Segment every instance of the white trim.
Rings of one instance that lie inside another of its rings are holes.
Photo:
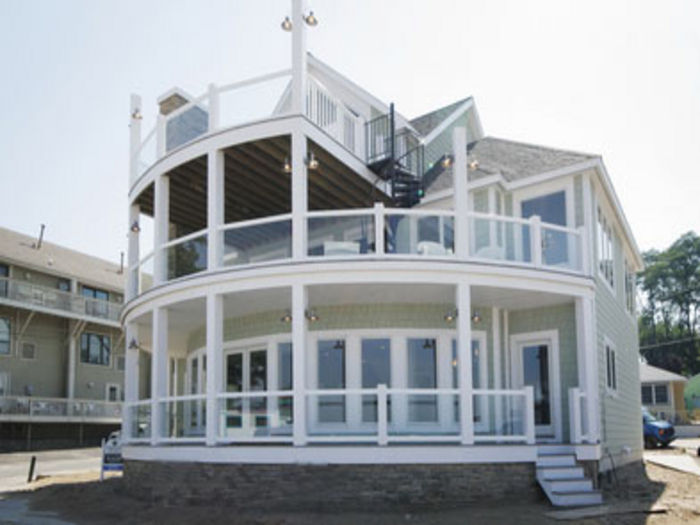
[[[559,354],[559,329],[531,332],[524,332],[510,335],[511,367],[512,382],[519,388],[523,388],[522,367],[522,358],[519,352],[525,344],[532,344],[545,343],[549,345],[548,364],[551,382],[550,398],[552,402],[551,410],[552,428],[554,434],[553,439],[546,439],[538,438],[538,441],[553,441],[558,443],[562,441],[562,434],[561,381],[561,374]]]

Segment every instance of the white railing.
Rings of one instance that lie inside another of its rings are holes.
[[[381,384],[374,388],[338,389],[307,389],[303,391],[307,414],[303,440],[310,443],[365,443],[383,446],[392,443],[406,443],[461,442],[462,427],[459,421],[460,389],[391,388]],[[292,442],[294,438],[294,390],[278,391],[257,391],[220,393],[216,395],[216,443],[271,442]],[[474,389],[468,395],[474,408],[473,435],[475,443],[535,443],[534,409],[532,387],[519,390],[504,390]],[[161,398],[157,404],[163,415],[163,430],[156,438],[157,442],[206,441],[206,396],[201,394]],[[151,400],[126,404],[130,441],[148,440],[151,436]]]
[[[24,304],[87,317],[103,319],[113,322],[118,322],[122,304],[99,299],[86,297],[81,295],[23,281],[2,277],[0,281],[0,303],[4,300],[14,301]]]
[[[569,405],[569,420],[570,442],[578,444],[589,440],[587,430],[587,415],[588,411],[586,394],[577,387],[569,388],[569,395],[568,399]]]
[[[122,403],[96,400],[30,397],[20,396],[2,396],[0,400],[0,420],[11,420],[22,421],[27,420],[56,421],[117,422],[122,418]]]

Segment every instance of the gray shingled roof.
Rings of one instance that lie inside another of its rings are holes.
[[[686,382],[687,378],[678,374],[644,363],[640,363],[640,380],[642,383],[663,382],[677,381]]]
[[[479,166],[477,170],[469,172],[469,180],[477,180],[486,176],[496,174],[501,174],[505,181],[511,182],[577,164],[598,157],[593,155],[585,154],[522,143],[491,137],[486,137],[468,145],[469,161],[476,160]],[[427,194],[454,187],[452,170],[448,169],[442,173],[427,187]]]
[[[0,261],[27,267],[42,272],[67,278],[74,278],[83,283],[101,287],[109,290],[123,292],[125,284],[125,274],[118,273],[120,268],[117,264],[48,242],[44,241],[39,251],[32,247],[37,239],[5,228],[0,227]]]
[[[424,137],[427,135],[462,104],[471,99],[471,97],[467,97],[467,98],[459,100],[453,103],[423,115],[415,118],[410,121],[410,124]]]

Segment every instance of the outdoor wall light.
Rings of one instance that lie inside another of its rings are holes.
[[[288,324],[291,323],[292,319],[292,316],[290,312],[286,312],[280,319],[280,321]]]
[[[137,120],[141,120],[142,118],[142,113],[141,115],[140,109],[136,108],[131,115],[132,119]]]
[[[304,17],[306,24],[312,27],[314,27],[318,25],[318,20],[315,16],[313,12],[314,11],[309,11],[309,14]]]
[[[482,320],[478,311],[476,311],[472,314],[471,320],[475,323],[478,323]]]
[[[319,320],[319,316],[317,315],[316,311],[312,309],[313,310],[306,310],[305,315],[307,319],[311,322],[315,322]]]
[[[284,173],[291,173],[292,169],[292,166],[288,157],[285,157],[284,161],[283,168]]]
[[[137,340],[134,338],[133,337],[129,343],[128,348],[128,349],[132,350],[139,349],[139,345]]]
[[[313,152],[311,152],[306,160],[307,165],[310,170],[314,170],[318,169],[319,163],[315,156]]]
[[[444,319],[447,322],[454,322],[458,315],[458,311],[459,310],[455,309],[450,311],[449,311],[445,314]]]
[[[292,30],[292,23],[289,17],[287,15],[281,24],[281,27],[284,31],[289,32],[293,31]]]
[[[447,154],[446,155],[445,154],[441,163],[443,168],[445,169],[449,168],[452,164],[453,162],[453,158],[451,155]]]
[[[479,168],[479,164],[478,160],[474,159],[470,162],[469,162],[468,166],[470,170],[474,171]]]
[[[138,221],[134,221],[131,225],[130,230],[134,233],[138,233],[141,231],[140,228]]]

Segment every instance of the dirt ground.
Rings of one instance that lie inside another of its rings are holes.
[[[118,524],[127,523],[179,525],[193,523],[247,525],[299,525],[306,524],[343,525],[446,524],[516,524],[533,525],[560,523],[623,525],[648,525],[700,523],[700,477],[647,463],[644,468],[615,482],[614,478],[605,483],[605,506],[598,511],[606,511],[605,515],[592,518],[562,520],[567,514],[550,506],[546,500],[522,505],[509,505],[497,504],[436,511],[418,511],[407,509],[391,513],[374,512],[360,513],[288,513],[254,512],[244,513],[222,505],[218,507],[165,507],[129,498],[123,493],[123,479],[116,477],[100,483],[94,475],[67,476],[38,480],[31,491],[0,495],[0,524],[29,524],[54,525],[77,524]]]

